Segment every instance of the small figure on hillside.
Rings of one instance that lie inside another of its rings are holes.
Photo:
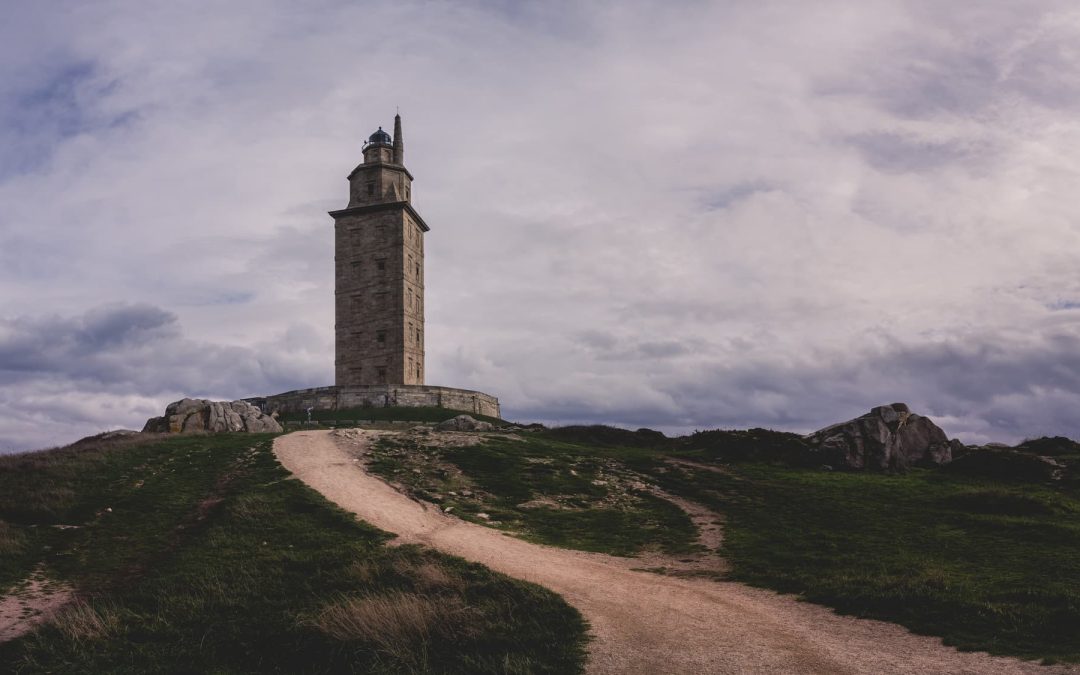
[[[313,407],[308,407],[307,409],[306,407],[307,421],[309,423],[313,421],[312,418]]]

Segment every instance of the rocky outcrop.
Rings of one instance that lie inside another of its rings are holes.
[[[186,398],[168,405],[164,416],[149,419],[143,429],[143,433],[176,433],[269,432],[275,433],[281,432],[282,428],[275,418],[265,414],[258,408],[245,401],[215,402],[203,399],[194,399]]]
[[[460,415],[437,424],[435,428],[440,431],[490,431],[494,429],[493,425],[487,422],[479,421],[468,415]]]
[[[959,445],[959,441],[950,441],[942,430],[928,418],[911,412],[906,404],[896,403],[874,408],[867,414],[852,420],[824,428],[807,436],[808,443],[818,454],[823,463],[840,468],[879,470],[900,470],[917,465],[942,465],[951,461],[954,447]]]

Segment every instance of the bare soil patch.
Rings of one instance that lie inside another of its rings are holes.
[[[49,579],[45,573],[44,568],[39,565],[28,578],[0,598],[0,643],[22,636],[56,615],[58,611],[73,599],[73,591],[69,586]]]

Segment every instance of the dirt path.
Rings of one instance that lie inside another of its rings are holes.
[[[589,620],[594,638],[589,650],[589,673],[620,673],[711,674],[728,673],[873,674],[927,673],[985,675],[1012,673],[1080,673],[1080,669],[1051,667],[978,653],[962,653],[942,645],[940,640],[913,635],[898,625],[839,616],[825,608],[734,583],[662,576],[630,570],[638,561],[531,544],[481,526],[460,521],[410,499],[366,472],[358,461],[335,442],[329,431],[301,431],[277,438],[274,450],[285,468],[332,501],[375,526],[399,535],[404,542],[422,544],[478,562],[513,577],[541,584],[560,594]]]
[[[41,623],[52,617],[57,611],[72,599],[72,591],[68,586],[49,580],[41,567],[37,567],[27,579],[5,595],[0,596],[0,642],[4,642],[24,635]]]

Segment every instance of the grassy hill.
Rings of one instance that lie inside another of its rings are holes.
[[[8,587],[43,562],[50,575],[74,585],[79,599],[57,622],[19,640],[0,645],[0,662],[26,673],[270,672],[291,673],[486,673],[579,672],[585,627],[579,615],[555,594],[457,559],[414,547],[387,547],[387,535],[357,522],[287,475],[272,456],[269,436],[221,435],[81,444],[67,449],[0,458],[0,585]]]
[[[710,507],[724,518],[723,555],[731,565],[726,577],[796,595],[850,614],[898,622],[920,633],[936,635],[961,648],[1047,660],[1080,661],[1080,492],[1074,483],[1040,484],[966,476],[943,470],[921,469],[894,475],[803,468],[793,458],[801,443],[796,435],[761,430],[707,432],[673,440],[647,430],[634,432],[604,427],[571,427],[492,438],[476,447],[430,447],[416,441],[386,438],[377,449],[373,469],[422,498],[435,501],[464,518],[548,544],[621,555],[661,551],[676,555],[694,550],[695,533],[688,516],[646,486]]]
[[[578,613],[548,591],[426,549],[387,546],[387,535],[357,522],[287,475],[273,457],[268,436],[223,435],[90,441],[64,449],[0,458],[0,587],[13,585],[43,563],[49,574],[74,585],[79,599],[56,623],[0,647],[0,663],[15,664],[16,672],[571,673],[582,670],[585,626]],[[713,431],[673,440],[655,432],[591,426],[485,434],[477,445],[441,445],[415,433],[386,436],[373,450],[370,468],[410,492],[463,518],[532,540],[575,549],[676,560],[699,555],[698,528],[678,500],[692,501],[723,519],[724,577],[793,594],[847,613],[893,621],[961,647],[1052,661],[1080,661],[1080,489],[1075,482],[1037,483],[920,469],[897,475],[832,471],[798,465],[799,437],[765,430]],[[434,421],[450,411],[380,409],[383,421],[406,418]],[[1061,461],[1078,460],[1074,447],[1055,442],[1054,451]],[[659,573],[684,572],[651,565]]]

